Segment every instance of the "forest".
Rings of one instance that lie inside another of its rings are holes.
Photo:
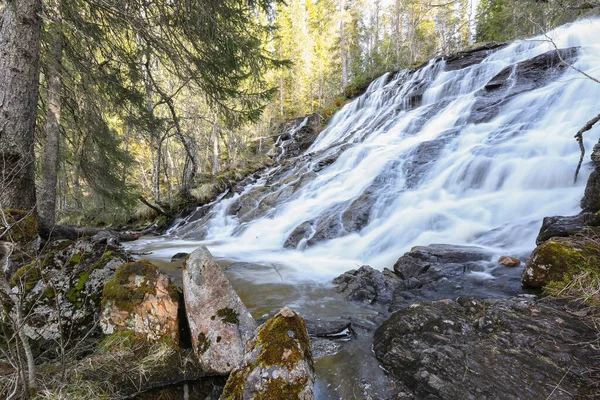
[[[600,393],[598,370],[600,271],[600,148],[598,136],[600,80],[599,2],[578,0],[0,0],[0,399],[334,399],[593,398]]]

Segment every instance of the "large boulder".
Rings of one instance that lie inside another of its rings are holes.
[[[597,331],[573,312],[565,311],[563,303],[535,301],[528,297],[497,300],[480,300],[469,298],[418,303],[397,312],[379,327],[374,336],[374,351],[386,370],[398,381],[399,387],[406,386],[406,391],[396,398],[439,399],[565,399],[582,398],[589,394],[588,378],[600,353],[592,344],[597,340]]]
[[[100,325],[104,334],[111,334],[123,331],[131,331],[135,334],[149,341],[156,341],[168,337],[178,344],[179,338],[179,321],[178,317],[179,299],[179,291],[166,274],[160,272],[156,266],[145,260],[141,260],[123,265],[117,269],[113,278],[105,284],[103,292],[102,311]]]
[[[394,271],[400,280],[393,294],[389,311],[396,311],[417,301],[430,300],[440,300],[446,298],[455,298],[462,295],[469,295],[483,298],[492,297],[504,297],[519,294],[520,271],[516,269],[503,269],[497,268],[497,263],[492,260],[493,255],[483,248],[472,246],[434,244],[427,246],[416,246],[399,258],[394,266]]]
[[[183,288],[187,317],[189,325],[193,348],[202,368],[207,372],[226,375],[242,362],[246,341],[252,337],[256,328],[256,323],[251,315],[206,247],[202,246],[191,253],[184,264],[183,273]]]
[[[522,274],[522,281],[524,285],[537,288],[542,287],[552,282],[568,281],[574,276],[581,272],[588,270],[596,273],[600,272],[600,246],[596,240],[584,237],[574,236],[572,237],[562,237],[554,238],[544,242],[535,249],[527,263]]]
[[[55,241],[48,244],[41,255],[17,269],[8,282],[14,293],[21,293],[24,297],[23,307],[27,316],[24,326],[24,331],[31,339],[35,351],[44,352],[47,357],[51,358],[57,355],[53,353],[52,349],[58,350],[55,343],[61,339],[61,332],[69,332],[69,339],[65,346],[75,346],[82,340],[92,339],[101,333],[98,323],[100,315],[102,292],[105,283],[111,279],[116,269],[128,260],[128,256],[119,248],[91,243],[87,238],[74,242],[67,240]]]
[[[247,351],[240,366],[231,373],[220,400],[280,399],[293,400],[314,400],[314,369],[310,341],[304,320],[289,308],[285,307],[275,316],[259,327],[255,336],[247,345]]]
[[[378,303],[384,305],[389,304],[392,299],[392,294],[398,285],[400,278],[391,271],[386,269],[382,272],[365,265],[356,270],[351,270],[344,273],[333,280],[334,290],[349,300],[358,301],[370,304]]]

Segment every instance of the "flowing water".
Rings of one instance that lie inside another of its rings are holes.
[[[189,251],[204,243],[227,268],[228,275],[255,316],[271,313],[289,303],[305,315],[320,316],[375,312],[344,303],[332,294],[328,283],[334,276],[364,263],[379,269],[392,266],[397,258],[413,246],[440,243],[482,245],[497,254],[525,255],[532,251],[543,216],[577,214],[590,167],[585,164],[576,184],[572,179],[579,157],[579,147],[572,137],[587,121],[599,113],[600,86],[569,67],[554,74],[542,85],[522,91],[500,103],[485,119],[475,113],[485,85],[503,69],[555,49],[545,36],[522,41],[491,51],[482,62],[459,70],[448,70],[444,59],[433,60],[422,69],[383,76],[371,84],[366,93],[340,110],[308,150],[291,166],[276,166],[264,172],[259,180],[215,203],[203,219],[182,221],[163,238],[145,239],[132,245],[137,250],[152,250],[151,259],[166,261],[176,252]],[[356,391],[357,376],[382,379],[374,369],[362,366],[360,360],[371,357],[369,341],[348,347],[340,355],[317,360],[319,398],[346,398]],[[600,78],[600,19],[587,19],[556,29],[548,34],[559,48],[579,47],[574,67]],[[346,216],[362,204],[368,205],[363,223],[349,226]],[[299,226],[307,226],[305,236],[289,250],[283,246]],[[591,132],[585,136],[586,149],[591,149],[598,138]],[[519,84],[512,72],[507,79],[509,92],[511,83]],[[344,384],[352,388],[342,394]]]

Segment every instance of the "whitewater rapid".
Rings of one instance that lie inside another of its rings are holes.
[[[172,253],[206,244],[216,257],[266,264],[285,265],[297,278],[326,279],[364,263],[378,268],[391,267],[397,258],[414,246],[434,243],[469,244],[486,247],[497,254],[524,256],[532,250],[543,218],[552,215],[573,215],[580,211],[579,204],[589,172],[589,165],[584,165],[577,183],[572,182],[580,152],[573,136],[587,121],[600,112],[600,86],[570,68],[542,87],[519,94],[503,105],[494,118],[484,122],[468,122],[478,91],[504,68],[555,49],[545,36],[515,42],[492,52],[480,63],[460,70],[446,71],[444,61],[434,60],[415,73],[401,72],[393,76],[385,75],[372,83],[367,92],[337,113],[305,154],[315,154],[313,163],[336,154],[336,161],[322,169],[290,197],[275,203],[269,212],[249,221],[241,222],[227,210],[240,197],[265,184],[271,171],[241,193],[221,200],[210,210],[211,216],[202,228],[207,231],[204,240],[179,240],[179,230],[174,228],[161,251]],[[367,191],[374,191],[368,222],[362,229],[297,250],[282,249],[286,239],[302,223],[324,216],[340,214],[339,204],[349,204]],[[548,33],[558,48],[579,47],[574,67],[600,78],[600,19],[586,19],[556,29]],[[420,181],[414,186],[404,167],[419,144],[448,137],[447,143]],[[407,103],[407,95],[417,85],[425,85],[420,106],[412,109]],[[585,147],[590,150],[599,137],[592,131],[585,135]],[[293,181],[295,172],[291,170],[289,181]]]

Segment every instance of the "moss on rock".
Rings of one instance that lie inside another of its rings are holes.
[[[314,372],[309,337],[304,320],[287,307],[259,327],[255,338],[248,342],[249,348],[241,365],[232,372],[224,389],[221,399],[225,400],[268,399],[282,399],[297,400],[314,398],[313,393]]]
[[[34,213],[30,211],[6,208],[8,209],[3,209],[3,212],[9,225],[13,226],[8,233],[8,236],[11,240],[20,244],[25,244],[30,242],[36,238],[37,236],[38,227],[37,220]],[[0,228],[0,233],[4,233],[4,228]]]
[[[258,330],[256,346],[261,346],[261,350],[257,360],[266,366],[284,366],[290,369],[300,360],[312,357],[311,353],[310,342],[304,320],[296,314],[292,317],[285,317],[280,314],[270,319]]]
[[[113,278],[105,284],[103,291],[102,307],[104,307],[108,300],[112,301],[119,309],[126,311],[132,311],[136,305],[143,301],[147,293],[156,294],[156,290],[153,284],[158,274],[158,268],[147,260],[140,260],[133,262],[124,264],[116,270]],[[136,277],[144,277],[137,283],[134,281]]]
[[[556,288],[568,284],[573,277],[584,271],[595,271],[596,273],[600,271],[600,246],[598,242],[587,238],[571,237],[564,238],[554,238],[543,243],[535,249],[523,272],[522,281],[526,286],[533,287],[542,287],[551,283]]]

